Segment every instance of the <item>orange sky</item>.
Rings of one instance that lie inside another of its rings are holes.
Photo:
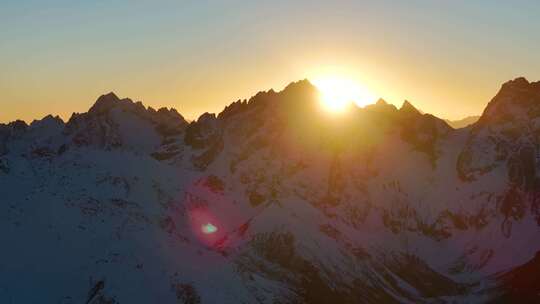
[[[0,123],[20,118],[29,121],[50,114],[58,114],[66,120],[73,112],[85,112],[99,95],[113,90],[120,96],[142,101],[152,107],[174,107],[190,120],[205,112],[218,112],[231,102],[252,96],[258,91],[273,88],[279,90],[292,81],[320,76],[328,71],[337,71],[360,82],[376,94],[399,106],[405,98],[422,110],[444,118],[456,119],[480,113],[504,81],[520,76],[535,80],[540,79],[540,40],[535,39],[540,23],[534,12],[540,11],[540,3],[533,1],[518,1],[519,5],[500,1],[454,1],[450,3],[415,0],[398,4],[388,1],[274,1],[270,3],[241,1],[231,1],[226,3],[165,1],[158,5],[151,1],[127,2],[52,1],[46,5],[41,1],[22,1],[3,5],[0,14]]]

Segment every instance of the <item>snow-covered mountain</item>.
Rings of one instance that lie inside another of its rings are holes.
[[[353,109],[337,119],[319,111],[317,90],[306,80],[292,83],[280,92],[260,92],[249,100],[234,102],[217,115],[206,113],[190,124],[176,110],[163,109],[155,110],[111,94],[101,96],[88,113],[74,114],[67,123],[52,115],[28,125],[20,120],[0,127],[0,263],[0,303],[436,303],[539,302],[540,184],[537,172],[540,138],[540,84],[520,78],[504,84],[477,122],[468,128],[454,129],[437,117],[422,113],[407,102],[399,109],[381,100],[373,105]]]

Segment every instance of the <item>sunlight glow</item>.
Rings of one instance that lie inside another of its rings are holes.
[[[355,81],[351,78],[331,75],[333,76],[324,76],[315,78],[311,81],[317,88],[320,92],[321,96],[321,104],[325,110],[334,113],[340,113],[344,112],[353,104],[362,107],[368,104],[375,102],[376,96],[360,83]]]

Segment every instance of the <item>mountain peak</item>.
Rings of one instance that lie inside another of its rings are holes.
[[[391,113],[395,113],[398,109],[392,104],[387,103],[384,99],[381,98],[374,104],[367,105],[363,108],[366,110],[372,112],[385,113],[389,114]]]
[[[388,105],[388,104],[384,99],[380,98],[379,98],[375,104],[376,105],[381,106]]]
[[[97,100],[96,103],[113,102],[121,101],[120,100],[120,98],[113,92],[109,92],[109,93],[101,95]]]
[[[421,115],[421,112],[408,101],[406,99],[399,110],[400,113],[408,114],[409,115]]]
[[[314,85],[306,78],[307,79],[303,79],[296,81],[294,81],[290,83],[286,86],[284,90],[286,90],[292,88],[314,88]]]
[[[540,81],[534,82],[530,82],[524,77],[519,77],[512,80],[508,81],[503,84],[499,93],[503,92],[519,90],[532,90],[538,92],[540,92]]]
[[[531,83],[524,77],[519,77],[512,80],[505,82],[502,87],[503,89],[516,88],[526,88]]]
[[[40,120],[34,120],[30,125],[30,127],[35,128],[43,128],[49,126],[62,126],[64,125],[64,121],[58,116],[54,116],[49,114]]]
[[[95,103],[90,109],[89,112],[92,113],[102,113],[107,111],[116,105],[120,102],[120,98],[113,92],[111,92],[100,96]]]
[[[313,96],[313,93],[317,93],[319,92],[317,88],[307,79],[303,79],[295,82],[292,82],[285,87],[279,94],[285,95],[298,96]]]
[[[520,77],[503,84],[496,96],[490,101],[483,113],[479,122],[483,124],[490,122],[503,122],[519,118],[523,115],[531,115],[538,112],[540,105],[540,82],[529,82],[525,77]]]

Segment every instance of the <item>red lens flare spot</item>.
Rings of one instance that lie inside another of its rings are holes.
[[[217,232],[218,228],[212,224],[210,223],[208,223],[201,226],[201,231],[205,234],[212,234],[216,232]]]
[[[227,230],[223,222],[214,215],[211,211],[206,208],[193,208],[188,211],[188,217],[190,224],[192,233],[198,241],[205,245],[205,246],[214,247],[215,243],[225,236],[225,233]]]

